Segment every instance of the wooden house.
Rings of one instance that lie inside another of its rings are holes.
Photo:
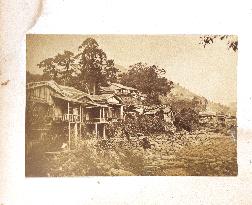
[[[122,85],[123,84],[116,83],[112,83],[107,87],[102,87],[100,88],[100,92],[103,94],[113,94],[111,93],[120,95],[123,94],[130,94],[134,95],[138,93],[138,90],[134,88]]]
[[[159,106],[155,107],[149,107],[145,108],[145,109],[143,114],[148,116],[155,117],[153,116],[158,116],[166,122],[173,123],[174,119],[174,115],[170,106]]]
[[[123,108],[124,106],[121,98],[116,95],[112,94],[103,94],[99,95],[92,95],[91,98],[94,102],[98,103],[101,105],[106,105],[107,107],[107,109],[105,109],[105,117],[107,121],[119,121],[124,119],[124,110]]]
[[[213,124],[217,122],[217,116],[216,112],[206,111],[202,111],[204,112],[199,112],[199,120],[200,124],[204,125],[207,124]]]
[[[30,133],[31,130],[39,130],[39,131],[48,129],[50,125],[60,123],[65,125],[68,129],[68,142],[71,146],[71,136],[73,132],[75,136],[83,137],[88,133],[92,133],[98,137],[102,138],[106,138],[106,125],[112,121],[123,119],[123,106],[121,100],[113,94],[105,95],[91,95],[71,87],[60,85],[53,81],[44,81],[40,82],[34,82],[27,84],[26,125]]]

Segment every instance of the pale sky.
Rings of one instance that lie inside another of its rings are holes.
[[[76,53],[79,45],[88,37],[94,37],[101,47],[106,53],[109,59],[114,59],[115,63],[123,66],[127,68],[130,65],[140,62],[145,62],[148,64],[154,64],[166,70],[166,75],[167,79],[171,80],[187,88],[191,91],[195,93],[203,96],[210,100],[224,104],[228,104],[232,102],[236,102],[236,78],[237,54],[232,50],[228,50],[227,46],[225,41],[217,41],[213,44],[209,45],[205,48],[199,44],[200,40],[200,35],[27,35],[27,70],[33,73],[43,73],[36,65],[45,58],[52,57],[58,53],[62,53],[65,49]]]

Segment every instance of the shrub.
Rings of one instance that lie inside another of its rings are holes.
[[[197,112],[190,108],[184,108],[175,115],[174,125],[176,126],[178,130],[184,129],[185,130],[189,132],[193,131],[194,130],[198,127],[199,123],[199,116]]]
[[[110,140],[110,138],[119,137],[122,131],[122,123],[118,122],[114,122],[116,123],[113,123],[106,125],[106,135]]]

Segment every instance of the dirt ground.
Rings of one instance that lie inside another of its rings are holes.
[[[179,176],[183,175],[190,176],[236,176],[238,172],[237,167],[237,160],[236,143],[235,139],[231,136],[227,136],[222,134],[216,133],[198,133],[193,135],[187,134],[182,136],[178,134],[173,141],[163,141],[163,143],[157,143],[158,139],[153,139],[152,142],[156,143],[155,148],[148,152],[147,157],[147,167],[149,170],[151,166],[154,171],[148,173],[151,175],[175,175]]]

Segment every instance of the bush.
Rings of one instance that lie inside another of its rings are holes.
[[[43,152],[34,151],[35,157],[33,155],[32,161],[27,161],[28,163],[26,169],[26,176],[48,176],[52,177],[73,176],[96,176],[119,175],[125,176],[132,175],[140,175],[143,173],[144,163],[144,155],[140,150],[136,153],[130,149],[113,148],[111,149],[104,149],[100,141],[96,139],[91,139],[89,140],[80,140],[78,148],[75,150],[46,154]]]
[[[115,123],[107,125],[106,129],[106,133],[108,137],[109,138],[120,137],[124,138],[124,137],[129,140],[132,137],[137,137],[137,133],[141,133],[145,135],[156,134],[165,132],[169,126],[164,120],[158,116],[153,117],[151,116],[144,115],[140,115],[137,117],[127,117],[123,123]]]
[[[199,123],[199,116],[197,112],[190,108],[184,108],[175,115],[174,125],[176,126],[178,130],[184,129],[185,130],[189,132],[193,131],[194,130],[198,127]]]
[[[106,136],[109,138],[107,139],[118,137],[121,135],[122,129],[122,123],[120,122],[114,122],[116,123],[107,124],[106,127]]]
[[[139,127],[139,131],[144,134],[154,134],[161,133],[165,132],[165,122],[158,116],[150,117],[152,116],[143,115],[141,117],[140,115],[137,121]]]

